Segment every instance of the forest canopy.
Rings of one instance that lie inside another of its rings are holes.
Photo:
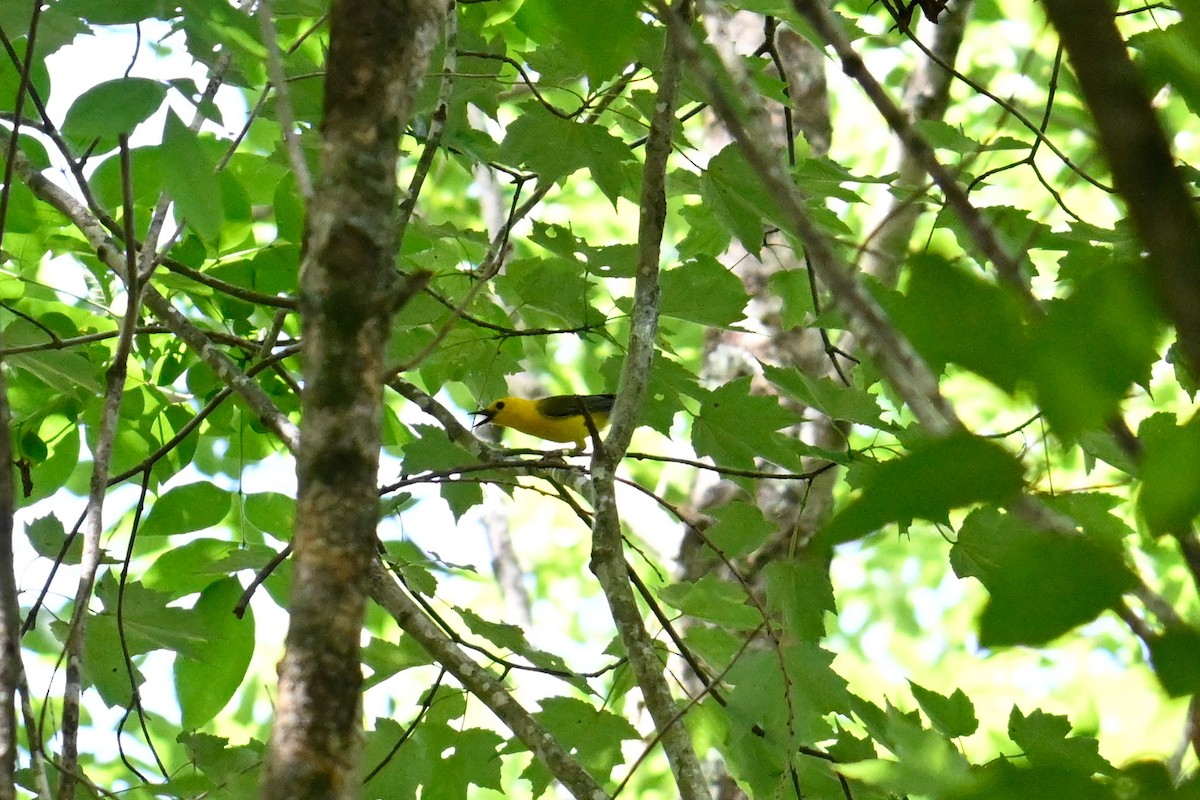
[[[261,798],[713,797],[798,799],[1200,798],[1200,536],[1200,389],[1199,4],[1079,0],[844,0],[376,0],[0,0],[0,459],[12,465],[0,482],[0,797]],[[493,403],[565,395],[614,395],[541,407],[585,414],[583,448],[518,433]]]

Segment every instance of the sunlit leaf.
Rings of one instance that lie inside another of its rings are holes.
[[[225,578],[206,588],[190,613],[188,622],[209,644],[203,655],[180,655],[175,664],[175,686],[182,713],[182,722],[185,728],[197,728],[211,720],[229,701],[243,680],[254,649],[254,616],[250,609],[240,618],[231,613],[242,593],[241,583],[232,578]]]
[[[225,517],[230,507],[230,493],[208,482],[195,482],[172,489],[152,503],[140,531],[142,535],[155,536],[166,536],[205,529],[217,524]]]

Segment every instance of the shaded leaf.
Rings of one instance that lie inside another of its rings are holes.
[[[1095,773],[1109,774],[1114,771],[1112,765],[1099,755],[1098,741],[1091,737],[1070,737],[1071,724],[1066,717],[1036,710],[1026,716],[1015,705],[1010,714],[1008,725],[1008,735],[1023,751],[1030,764],[1034,766],[1076,771],[1089,775]]]
[[[145,78],[126,77],[101,83],[87,90],[74,101],[67,113],[62,126],[63,135],[76,146],[86,147],[96,138],[102,139],[101,151],[108,150],[115,146],[117,135],[131,133],[135,127],[156,112],[166,98],[167,88],[164,84]]]
[[[710,326],[727,327],[743,318],[745,306],[749,299],[741,281],[714,258],[701,256],[662,272],[660,279],[662,294],[660,309],[662,315]]]
[[[836,514],[820,535],[821,540],[830,545],[853,540],[893,522],[905,523],[917,517],[942,522],[950,510],[979,502],[1000,503],[1011,499],[1022,487],[1022,466],[1010,453],[994,442],[964,433],[958,433],[944,439],[919,443],[906,455],[879,465],[866,476],[861,494]]]
[[[1123,594],[1137,586],[1137,579],[1125,563],[1120,549],[1083,534],[1071,536],[1035,530],[1011,516],[985,507],[972,512],[964,522],[951,553],[951,562],[959,577],[974,576],[988,589],[990,599],[980,619],[980,643],[988,647],[1019,644],[1042,644],[1091,619],[1117,603]]]
[[[215,165],[200,146],[196,135],[171,111],[164,125],[162,148],[166,162],[171,165],[163,174],[166,190],[175,204],[177,213],[203,240],[211,242],[217,238],[227,211],[222,196],[221,183],[215,170]]]
[[[1164,416],[1155,417],[1144,422],[1139,431],[1139,437],[1144,443],[1144,454],[1140,471],[1143,482],[1138,500],[1138,509],[1152,532],[1160,534],[1185,530],[1200,511],[1200,414],[1195,414],[1184,426],[1176,427],[1171,419]]]
[[[970,735],[976,732],[979,724],[971,701],[960,689],[956,689],[950,696],[945,696],[924,687],[910,680],[909,685],[913,695],[932,724],[942,735],[951,738]]]

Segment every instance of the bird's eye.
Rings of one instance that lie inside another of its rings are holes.
[[[506,403],[502,402],[497,402],[494,406],[496,410],[500,410],[504,408]]]

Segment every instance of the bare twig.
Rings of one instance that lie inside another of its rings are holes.
[[[267,67],[271,83],[276,95],[277,117],[281,127],[289,162],[302,197],[306,202],[312,197],[313,183],[296,126],[287,79],[278,42],[278,34],[272,15],[272,5],[270,0],[258,0],[257,15],[267,53]]]

